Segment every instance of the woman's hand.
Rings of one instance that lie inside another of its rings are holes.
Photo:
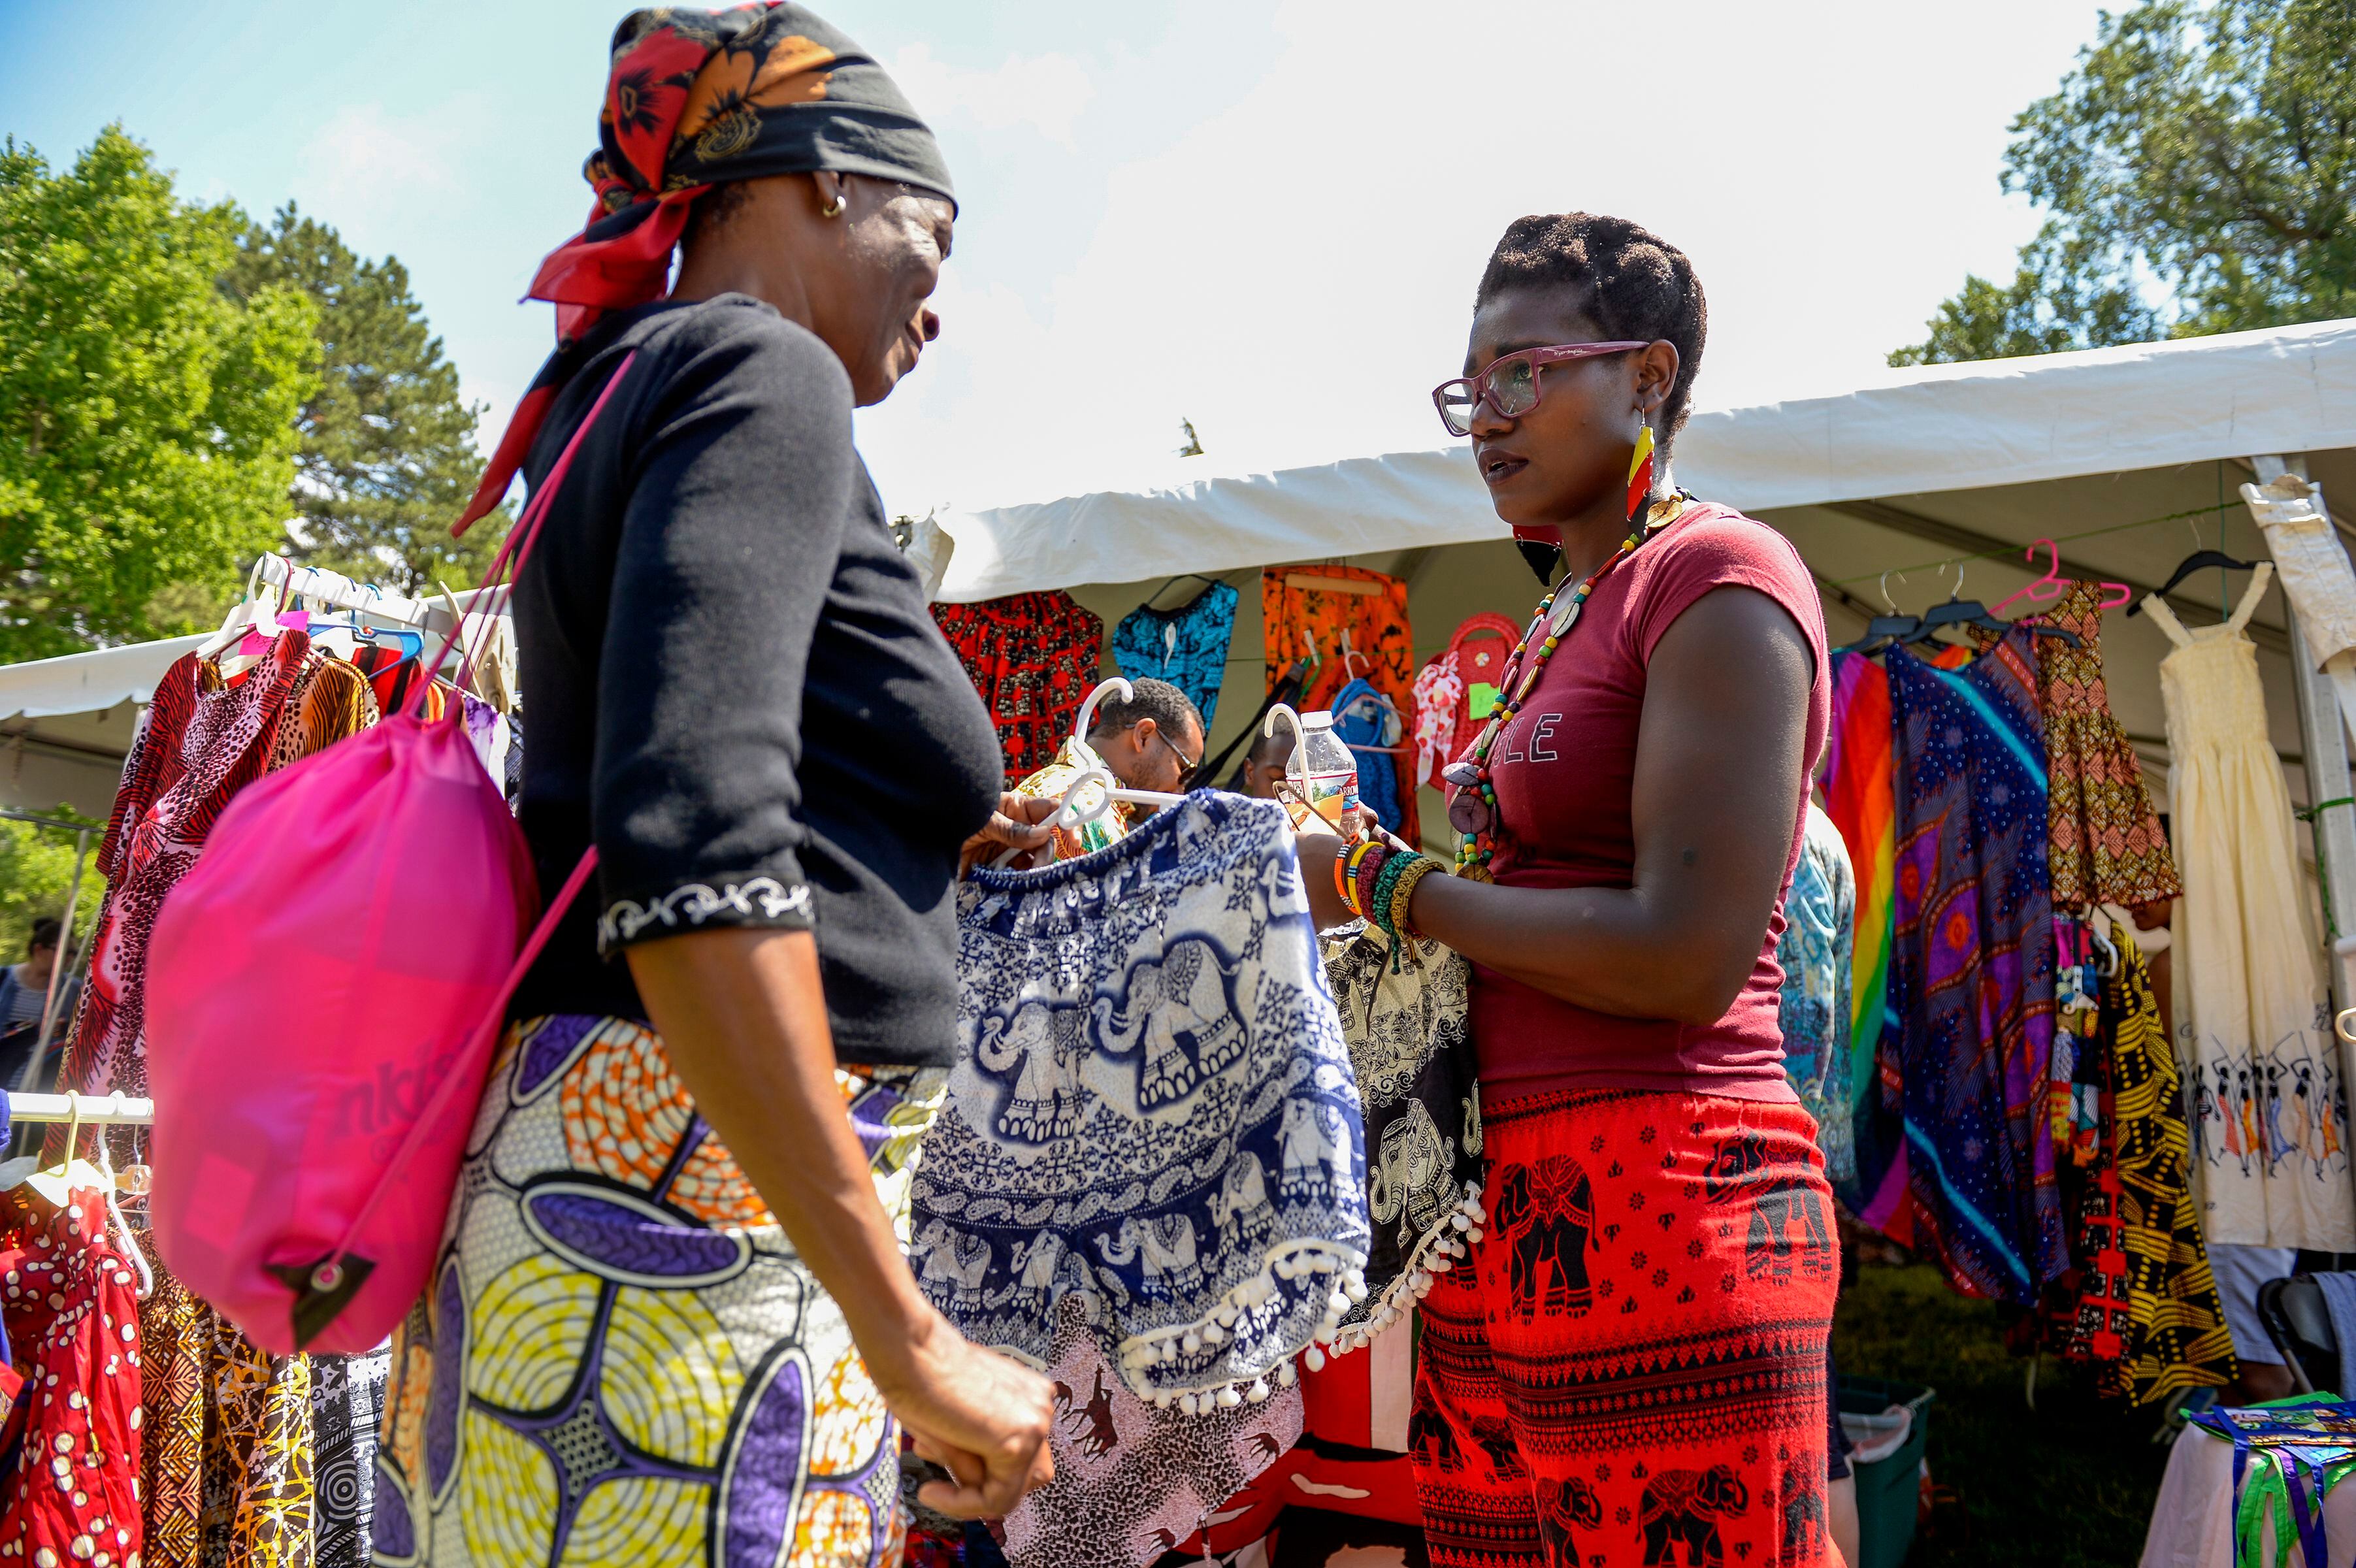
[[[934,1479],[918,1489],[926,1505],[956,1518],[997,1518],[1007,1514],[1024,1495],[1054,1478],[1053,1456],[1047,1443],[1054,1417],[1052,1384],[1035,1372],[1003,1356],[968,1342],[947,1320],[937,1316],[883,1367],[871,1360],[869,1371],[919,1455],[949,1470],[956,1483]]]
[[[809,932],[728,927],[682,934],[628,948],[626,961],[671,1062],[718,1139],[706,1152],[724,1148],[776,1217],[799,1257],[840,1309],[876,1387],[930,1455],[958,1477],[934,1503],[945,1511],[1001,1514],[1053,1471],[1045,1446],[1051,1412],[1049,1385],[1023,1367],[967,1342],[924,1297],[899,1249],[891,1220],[878,1199],[867,1152],[845,1111],[825,1008],[815,938]]]
[[[1052,798],[1026,798],[1002,792],[999,807],[982,830],[965,842],[960,854],[959,873],[960,878],[985,859],[992,859],[1008,847],[1025,851],[1013,864],[1015,868],[1028,868],[1037,862],[1038,853],[1049,844],[1051,834],[1043,824],[1055,813],[1061,802]]]

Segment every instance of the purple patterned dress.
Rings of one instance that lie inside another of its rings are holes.
[[[1900,649],[1887,656],[1896,744],[1896,886],[1889,1008],[1899,1036],[1882,1047],[1901,1072],[1904,1161],[1916,1246],[1935,1252],[1953,1283],[1970,1294],[2027,1305],[2068,1265],[2050,1123],[2041,1112],[2054,1032],[2054,954],[2048,870],[2048,788],[2030,633],[2013,630],[1961,670],[1940,670]]]

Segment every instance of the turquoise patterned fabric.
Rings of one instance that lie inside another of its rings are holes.
[[[1831,818],[1813,802],[1809,805],[1802,853],[1785,904],[1787,926],[1778,942],[1777,958],[1785,972],[1779,1006],[1786,1073],[1804,1107],[1816,1121],[1828,1180],[1837,1183],[1856,1178],[1852,1124],[1853,1086],[1850,1061],[1851,965],[1856,889],[1854,873],[1842,837]]]
[[[1227,584],[1215,582],[1191,604],[1167,613],[1141,606],[1118,623],[1111,648],[1121,674],[1130,679],[1159,678],[1178,686],[1198,708],[1207,735],[1214,720],[1232,639],[1239,591]]]

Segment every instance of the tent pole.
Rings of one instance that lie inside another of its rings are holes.
[[[60,929],[59,950],[53,961],[35,1048],[19,1080],[18,1089],[29,1089],[54,1031],[56,1001],[68,975],[80,972],[80,963],[87,959],[90,945],[86,941],[78,952],[73,946],[72,927],[89,851],[90,824],[0,807],[0,819],[75,832],[77,839],[77,856]]]
[[[2318,866],[2319,887],[2329,930],[2343,937],[2356,933],[2356,804],[2348,803],[2351,793],[2347,729],[2334,684],[2317,669],[2286,596],[2284,600],[2291,666],[2303,746],[2306,790],[2310,811],[2324,802],[2341,802],[2319,811],[2314,824],[2322,864]],[[2356,1003],[2356,974],[2351,974],[2349,956],[2326,950],[2335,1012]],[[2304,456],[2268,455],[2249,459],[2262,485],[2289,471],[2306,477]]]

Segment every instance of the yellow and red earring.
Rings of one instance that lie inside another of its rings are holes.
[[[1633,525],[1643,516],[1651,498],[1655,474],[1655,442],[1648,418],[1642,424],[1633,451],[1627,483],[1627,518]]]

